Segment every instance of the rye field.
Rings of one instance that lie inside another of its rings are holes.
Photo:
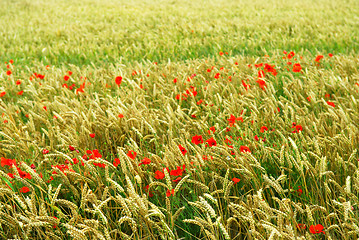
[[[358,239],[359,233],[359,2],[355,0],[217,0],[150,1],[98,0],[0,0],[0,239],[198,239],[273,239]]]

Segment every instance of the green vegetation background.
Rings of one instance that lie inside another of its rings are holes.
[[[117,63],[152,61],[181,61],[189,59],[204,58],[215,55],[220,51],[227,51],[232,55],[240,54],[252,56],[258,56],[284,50],[292,50],[296,52],[308,51],[314,54],[318,52],[332,52],[336,54],[352,54],[358,52],[359,38],[359,2],[355,0],[303,0],[299,1],[289,0],[266,1],[262,0],[244,1],[231,0],[223,1],[196,1],[190,0],[178,1],[156,0],[152,1],[134,0],[129,1],[95,0],[70,1],[66,0],[22,0],[18,1],[0,0],[0,61],[14,59],[18,66],[22,64],[34,65],[41,60],[45,65],[72,64],[79,65]]]

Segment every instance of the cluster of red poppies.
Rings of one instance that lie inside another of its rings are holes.
[[[322,233],[324,234],[326,233],[322,230],[324,230],[324,226],[322,224],[319,224],[315,225],[311,225],[309,228],[310,233],[314,234],[318,234]],[[297,224],[297,228],[301,231],[305,230],[307,226],[304,224]]]

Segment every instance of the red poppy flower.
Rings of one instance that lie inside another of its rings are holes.
[[[264,78],[265,76],[265,72],[263,70],[259,70],[258,73],[258,78]]]
[[[311,96],[308,96],[307,99],[309,103],[311,100]]]
[[[322,58],[324,58],[324,56],[322,55],[318,55],[315,59],[315,61],[319,63]]]
[[[311,225],[309,229],[309,230],[312,234],[316,234],[321,233],[325,234],[326,233],[322,230],[324,229],[323,225],[319,224],[315,225]]]
[[[216,73],[214,77],[215,79],[219,79],[220,75],[220,73]]]
[[[21,178],[26,179],[24,178],[31,179],[32,179],[32,176],[28,173],[24,171],[23,172],[20,168],[16,167],[19,174]]]
[[[335,107],[335,104],[333,102],[329,101],[327,101],[327,104],[333,107]]]
[[[49,180],[46,182],[49,183],[53,180],[54,180],[53,176],[50,176]]]
[[[45,149],[41,152],[44,154],[48,154],[49,152],[49,150]]]
[[[150,191],[149,190],[149,185],[146,185],[144,189],[145,189],[145,191],[149,193],[149,197],[153,197],[154,196],[152,192]]]
[[[66,170],[69,170],[69,166],[64,164],[60,164],[58,165],[53,165],[50,167],[56,168],[63,172]]]
[[[203,103],[203,101],[205,100],[201,99],[199,101],[198,100],[196,104],[199,105],[202,103]]]
[[[304,130],[303,129],[301,125],[296,125],[295,127],[297,132]]]
[[[72,75],[72,71],[68,71],[68,75],[71,76]]]
[[[68,81],[70,77],[66,75],[64,77],[65,82],[66,81]]]
[[[245,89],[248,90],[250,86],[249,84],[246,84],[244,80],[242,80],[242,84]]]
[[[121,76],[118,76],[115,78],[115,82],[119,87],[122,81],[122,77]]]
[[[221,50],[219,53],[220,56],[223,56],[224,54]]]
[[[300,64],[299,63],[295,63],[293,66],[293,67],[292,71],[295,72],[301,72],[302,70],[302,68]]]
[[[73,146],[69,145],[69,149],[70,151],[74,151],[75,149]]]
[[[297,224],[297,228],[300,230],[305,230],[306,229],[306,225],[304,224]]]
[[[98,149],[93,149],[91,154],[90,159],[102,158],[102,156],[99,152]]]
[[[140,162],[138,166],[142,165],[146,165],[151,163],[151,160],[148,158],[144,158],[143,160],[142,158],[141,164]]]
[[[57,228],[57,224],[55,224],[52,226],[54,230],[55,229]],[[58,218],[55,216],[52,217],[57,220]]]
[[[263,66],[263,63],[261,63],[253,65],[257,68],[259,68]]]
[[[93,163],[94,165],[102,168],[105,168],[107,166],[103,163]]]
[[[287,56],[288,59],[292,59],[290,58],[294,57],[295,54],[292,50]]]
[[[116,168],[120,163],[120,160],[121,159],[115,158],[113,162],[113,164]]]
[[[242,117],[236,118],[232,113],[229,119],[227,119],[229,123],[229,124],[231,127],[234,126],[236,120],[239,121],[243,122],[243,118]]]
[[[209,147],[212,147],[217,145],[217,143],[213,137],[209,138],[211,139],[206,140],[206,144],[207,143]]]
[[[187,151],[182,145],[178,145],[179,148],[183,156],[187,153]]]
[[[176,179],[172,180],[173,182],[177,183],[183,178],[181,177],[177,177]]]
[[[9,77],[12,73],[9,69],[6,73]]]
[[[259,138],[256,134],[254,138],[256,141],[259,141]]]
[[[76,89],[76,94],[80,93],[78,92],[83,92],[84,94],[85,80],[80,86],[80,87]],[[71,91],[71,86],[70,89]]]
[[[265,90],[265,88],[266,86],[267,88],[266,83],[264,80],[260,79],[256,81],[261,89],[264,90]]]
[[[103,157],[102,156],[97,149],[91,151],[93,152],[89,154],[91,154],[89,157],[89,159],[95,159]]]
[[[31,190],[27,187],[25,186],[23,187],[18,191],[22,193],[26,193],[30,191]]]
[[[16,162],[16,160],[14,159],[7,159],[3,157],[1,157],[1,167],[8,166],[17,165]]]
[[[299,196],[301,196],[303,192],[303,189],[302,191],[301,186],[298,186],[298,189],[295,191],[297,191]]]
[[[133,160],[134,160],[137,154],[135,151],[131,150],[129,152],[128,150],[127,156]]]
[[[234,183],[235,186],[240,180],[241,179],[234,177],[232,180]]]
[[[23,95],[24,91],[22,90],[18,92],[17,95]]]
[[[174,190],[173,188],[170,192],[169,188],[166,193],[166,196],[169,197],[172,195],[174,196]]]
[[[272,73],[273,76],[276,76],[277,74],[277,72],[275,68],[274,69],[274,65],[270,65],[266,63],[264,67],[264,69],[267,73],[268,72]]]
[[[203,139],[201,135],[196,135],[192,137],[192,141],[191,142],[196,145],[201,144],[203,143]]]
[[[20,85],[21,83],[20,79],[19,81],[18,79],[16,82],[16,85]]]
[[[209,134],[211,134],[211,132],[215,133],[216,130],[214,126],[213,126],[209,128],[208,133]]]
[[[268,128],[265,126],[263,126],[260,128],[260,132],[264,133],[262,132],[267,131],[268,131]]]
[[[123,114],[119,114],[118,116],[119,118],[123,118],[125,116]]]
[[[182,176],[185,171],[185,165],[183,165],[182,168],[179,166],[177,166],[177,169],[173,170],[170,171],[170,175],[173,176]]]
[[[245,146],[241,146],[240,148],[240,152],[245,153],[246,152],[251,153],[250,149],[248,148],[250,147]]]
[[[82,157],[84,160],[88,160],[89,159],[87,155],[83,155]]]
[[[78,162],[80,161],[76,158],[74,158],[72,159],[74,164],[80,163]]]
[[[158,179],[163,179],[165,176],[166,175],[162,172],[158,170],[155,172],[155,178]]]
[[[192,94],[194,96],[196,96],[198,93],[195,88],[191,88],[193,89],[188,89],[186,90],[186,94],[190,96]]]
[[[331,53],[328,54],[329,57],[333,57],[333,54]]]
[[[6,94],[5,90],[4,92],[0,92],[0,97],[2,97]]]
[[[95,137],[95,133],[93,133],[89,134],[90,137],[93,138]]]

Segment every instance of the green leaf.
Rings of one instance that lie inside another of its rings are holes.
[[[14,190],[14,188],[12,184],[8,179],[1,177],[2,180],[13,190]]]

